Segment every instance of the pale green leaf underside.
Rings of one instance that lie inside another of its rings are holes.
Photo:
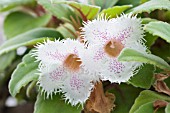
[[[167,62],[166,62],[161,58],[152,54],[148,54],[142,53],[132,49],[127,48],[125,49],[121,52],[121,53],[118,58],[120,62],[121,61],[129,61],[127,62],[131,61],[135,61],[145,63],[151,64],[156,66],[162,69],[166,70],[170,70],[170,67]]]
[[[14,50],[19,47],[22,46],[26,46],[33,45],[40,41],[42,42],[44,39],[44,37],[51,37],[58,38],[62,39],[63,37],[59,32],[53,29],[45,28],[37,28],[17,36],[7,41],[0,46],[0,55],[4,53],[8,52],[12,50]]]
[[[60,19],[68,19],[69,21],[71,15],[72,17],[74,15],[73,11],[69,8],[70,7],[64,4],[53,4],[49,1],[51,0],[37,0],[38,4],[42,5],[43,7],[44,8],[55,16]]]
[[[170,10],[170,1],[168,0],[151,0],[147,2],[145,2],[145,3],[133,8],[129,10],[128,11],[128,12],[132,12],[134,14],[145,12],[148,12],[149,13],[157,9],[162,10],[162,9],[169,10]]]
[[[26,55],[25,55],[22,60],[22,61],[17,67],[14,71],[10,80],[9,85],[9,90],[11,94],[13,97],[16,96],[17,93],[19,93],[20,89],[25,86],[29,83],[34,80],[36,81],[38,78],[38,72],[37,68],[38,70],[38,65],[39,63],[34,61],[36,60],[33,56],[32,58],[30,53]]]
[[[16,6],[30,4],[32,4],[36,1],[34,0],[0,0],[0,12],[3,11],[5,11],[12,8]]]
[[[49,21],[51,17],[51,15],[47,14],[40,17],[34,17],[29,14],[25,14],[27,13],[16,11],[18,12],[13,12],[8,15],[5,20],[4,25],[4,32],[6,36],[7,39],[11,38],[22,33],[35,28],[40,27],[47,25],[47,24]]]
[[[144,30],[155,36],[158,36],[170,43],[170,24],[169,24],[165,22],[158,21],[154,22],[149,22],[151,23],[147,24],[144,26]]]
[[[53,4],[63,4],[61,3],[66,4],[67,4],[72,7],[75,11],[77,11],[80,16],[82,16],[82,20],[84,17],[87,18],[87,20],[91,20],[97,15],[100,10],[100,7],[92,5],[83,4],[71,1],[66,1],[62,2],[56,1],[53,0]]]
[[[87,0],[89,4],[94,5],[100,6],[102,9],[108,9],[106,8],[111,7],[116,4],[119,0]]]
[[[140,94],[136,99],[134,104],[131,109],[129,113],[135,113],[136,110],[140,109],[140,107],[143,107],[141,106],[149,102],[153,102],[157,100],[164,100],[170,102],[170,97],[165,95],[162,95],[152,91],[148,90],[145,90],[140,93]],[[137,113],[139,113],[138,111]]]
[[[114,18],[120,15],[121,14],[123,14],[121,13],[128,9],[132,7],[132,5],[124,5],[122,6],[114,6],[114,7],[102,10],[103,11],[99,14],[101,15],[102,14],[106,15],[106,17]]]
[[[170,103],[166,106],[165,111],[165,113],[170,113]]]
[[[34,108],[34,113],[81,113],[81,107],[77,108],[77,106],[75,107],[69,105],[57,94],[58,95],[53,95],[53,98],[51,99],[47,99],[43,98],[46,96],[39,94],[37,97],[37,98]]]
[[[158,21],[158,20],[150,18],[141,18],[142,24],[148,24],[149,22],[153,22]]]
[[[10,65],[14,59],[16,55],[15,51],[11,51],[11,52],[1,55],[0,56],[0,73],[2,71]]]

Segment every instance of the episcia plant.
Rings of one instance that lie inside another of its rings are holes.
[[[16,98],[18,106],[22,105],[25,106],[29,103],[33,103],[35,108],[29,108],[35,113],[147,113],[170,113],[170,61],[170,0],[131,0],[129,1],[123,0],[37,0],[0,0],[0,12],[4,12],[5,18],[3,25],[5,40],[0,47],[0,104],[0,112],[6,113],[13,109],[6,104],[10,97]],[[17,113],[23,112],[25,107]]]

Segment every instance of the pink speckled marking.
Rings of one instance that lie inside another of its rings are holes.
[[[77,90],[77,91],[83,87],[84,87],[83,80],[80,79],[76,76],[78,75],[73,75],[71,79],[70,78],[70,82],[71,90]],[[79,91],[79,93],[80,93],[80,92]]]
[[[104,30],[106,31],[93,30],[93,32],[92,32],[94,35],[96,39],[100,40],[101,38],[105,40],[108,40],[109,38],[109,34],[107,29]]]
[[[52,80],[52,81],[56,81],[61,79],[64,73],[64,69],[61,67],[56,68],[54,71],[53,71],[49,73],[50,77]]]
[[[121,63],[115,60],[112,60],[111,62],[110,60],[109,67],[110,72],[115,72],[113,73],[118,74],[122,72],[124,70],[122,69],[126,67]]]
[[[75,46],[73,52],[74,50],[74,54],[78,55],[78,51],[76,47]]]
[[[117,35],[117,39],[121,41],[125,40],[126,38],[130,37],[131,33],[132,31],[133,33],[133,29],[130,27],[127,28],[123,30]]]
[[[105,54],[103,50],[102,49],[98,49],[95,53],[94,58],[93,57],[94,61],[97,61],[103,58]]]
[[[48,52],[45,54],[51,58],[49,59],[56,60],[62,60],[67,56],[65,56],[62,54],[61,54],[57,51],[53,53],[52,52]]]

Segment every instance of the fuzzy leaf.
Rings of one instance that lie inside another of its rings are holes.
[[[106,17],[114,18],[120,15],[121,14],[123,14],[121,13],[128,9],[132,7],[132,5],[124,5],[122,6],[114,6],[114,7],[102,10],[103,11],[99,14],[101,15],[102,14],[106,15]]]
[[[135,61],[145,63],[151,64],[156,66],[162,69],[169,70],[170,70],[170,67],[168,63],[166,62],[161,58],[152,54],[145,54],[132,49],[127,48],[125,49],[121,52],[121,53],[118,58],[120,62],[121,61]]]
[[[60,2],[57,0],[58,1],[53,0],[53,4],[61,4],[59,3],[67,4],[74,9],[77,13],[78,14],[81,16],[84,21],[91,20],[97,15],[100,10],[100,7],[96,6],[83,4],[72,1],[66,1]]]
[[[158,21],[156,22],[150,22],[150,23],[145,25],[144,30],[145,30],[151,34],[155,35],[153,36],[158,36],[165,40],[169,43],[170,43],[170,24],[169,24],[165,22]]]
[[[76,32],[74,28],[71,24],[67,23],[63,24],[60,25],[60,26],[55,29],[63,35],[63,37],[67,38],[67,37],[75,39],[74,38],[78,36],[74,36],[75,31]],[[70,31],[69,32],[69,30],[70,30]],[[73,33],[70,33],[71,32]]]
[[[158,20],[150,18],[141,18],[142,22],[142,24],[148,24],[149,22],[153,22],[158,21]]]
[[[11,51],[11,52],[1,55],[0,56],[0,73],[2,71],[10,65],[14,59],[16,55],[15,51]]]
[[[138,109],[133,113],[145,113],[147,110],[147,113],[156,113],[153,111],[155,111],[153,106],[153,102],[148,102],[144,104],[139,107],[139,109]],[[164,113],[165,112],[164,109],[159,108],[156,112],[157,113]]]
[[[101,7],[102,9],[106,9],[110,7],[111,7],[116,4],[119,0],[88,0],[88,3],[92,5],[96,5]]]
[[[55,16],[60,19],[66,19],[70,20],[70,16],[71,16],[75,15],[73,11],[69,8],[70,7],[64,4],[53,4],[49,1],[51,0],[37,0],[38,4],[42,5],[44,8]]]
[[[128,12],[132,12],[134,14],[145,12],[149,13],[157,9],[162,10],[162,9],[169,10],[170,10],[170,1],[168,0],[151,0],[147,2],[146,2],[143,4],[133,8],[129,10],[128,11]]]
[[[37,18],[30,15],[31,14],[25,14],[27,13],[16,11],[18,12],[13,12],[8,15],[5,20],[4,25],[4,32],[6,36],[7,39],[9,39],[17,35],[27,31],[35,28],[40,27],[47,25],[47,24],[49,21],[51,17],[51,15],[47,14],[40,17],[37,17]]]
[[[165,95],[162,95],[158,93],[148,90],[143,90],[145,91],[142,91],[138,97],[136,99],[134,104],[131,109],[129,113],[135,113],[136,110],[137,112],[138,108],[139,110],[141,106],[149,102],[153,102],[157,100],[164,100],[170,102],[170,97]],[[151,107],[150,109],[152,109]],[[138,111],[137,113],[139,113]],[[150,113],[149,111],[148,113]]]
[[[110,92],[112,92],[115,96],[116,97],[115,104],[116,106],[112,112],[113,113],[129,113],[129,111],[135,100],[135,99],[139,94],[141,90],[140,88],[133,87],[133,86],[129,84],[125,84],[123,83],[121,84],[115,84],[116,86],[112,88]]]
[[[77,108],[78,107],[73,107],[69,105],[66,103],[64,102],[66,101],[62,100],[61,96],[57,95],[59,94],[53,95],[53,98],[51,99],[45,99],[44,96],[46,95],[41,95],[40,93],[37,97],[37,98],[34,108],[34,113],[80,113],[81,111],[81,107]]]
[[[147,103],[146,103],[140,106],[134,113],[143,113],[147,111],[147,113],[154,113],[153,102],[149,102]]]
[[[144,39],[146,40],[146,43],[145,43],[148,48],[150,48],[155,42],[158,38],[157,36],[153,36],[153,35],[149,33],[145,33]]]
[[[14,50],[19,47],[22,46],[26,46],[33,45],[40,41],[42,42],[45,39],[41,37],[56,37],[57,39],[60,38],[62,39],[63,37],[60,33],[53,29],[45,28],[37,28],[17,36],[7,41],[0,46],[0,55],[6,52],[8,52],[12,50]]]
[[[0,3],[0,12],[9,10],[10,9],[17,6],[22,5],[33,5],[35,2],[35,0],[1,0]]]
[[[154,79],[154,75],[153,77],[154,73],[154,66],[152,65],[147,64],[143,66],[142,66],[138,73],[132,77],[129,81],[133,86],[142,88],[147,89],[149,89],[151,87],[153,79]]]
[[[9,91],[12,96],[15,97],[17,93],[19,93],[21,88],[25,86],[30,82],[34,80],[37,80],[38,78],[38,74],[35,73],[38,73],[38,65],[39,63],[34,61],[36,60],[33,56],[32,58],[30,53],[26,55],[25,55],[22,60],[22,61],[17,67],[12,74],[12,76],[9,83]]]

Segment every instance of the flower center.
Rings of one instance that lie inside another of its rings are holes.
[[[72,71],[76,71],[79,70],[80,66],[82,62],[81,62],[79,57],[78,59],[78,56],[74,54],[69,54],[71,55],[68,55],[64,62],[64,66],[68,68],[68,69]]]
[[[114,40],[112,40],[107,43],[106,44],[104,48],[105,52],[110,56],[112,57],[116,57],[120,54],[121,50],[125,47],[124,46],[120,41],[116,40],[112,39]]]

